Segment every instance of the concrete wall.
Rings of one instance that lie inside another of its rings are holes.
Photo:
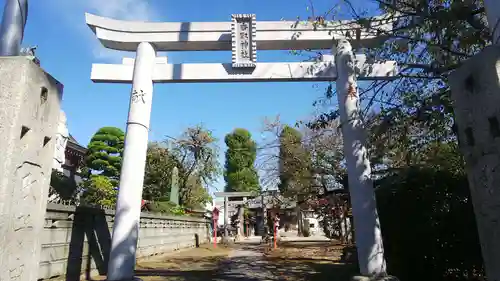
[[[39,279],[65,275],[67,280],[79,280],[81,274],[90,275],[105,274],[109,252],[114,215],[114,211],[83,207],[77,207],[58,205],[49,203],[45,217],[45,225],[43,234],[41,238],[42,246],[39,274]],[[164,216],[142,212],[140,226],[138,252],[138,258],[157,255],[184,248],[195,247],[197,238],[200,244],[208,242],[208,223],[206,219],[186,216]]]

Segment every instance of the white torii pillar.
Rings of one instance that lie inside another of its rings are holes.
[[[133,280],[134,274],[141,208],[141,202],[143,186],[148,140],[148,135],[153,94],[153,71],[155,63],[156,53],[154,45],[144,42],[138,45],[134,66],[132,86],[124,149],[115,218],[109,262],[107,280],[111,281],[126,280]]]
[[[384,252],[373,184],[371,177],[371,168],[367,153],[365,141],[365,131],[361,120],[359,98],[357,91],[355,64],[355,59],[350,42],[342,38],[333,49],[337,70],[337,76],[336,85],[343,139],[343,144],[347,167],[349,189],[352,205],[352,211],[354,219],[354,227],[356,231],[355,240],[358,256],[359,267],[362,275],[368,277],[386,275],[386,263],[384,257]]]

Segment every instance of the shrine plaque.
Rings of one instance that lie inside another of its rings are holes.
[[[232,68],[254,68],[256,61],[256,27],[255,14],[233,14],[232,17],[231,31],[232,37]]]

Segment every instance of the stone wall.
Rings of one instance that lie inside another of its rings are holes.
[[[53,204],[49,203],[45,217],[45,225],[43,234],[41,238],[42,246],[39,274],[40,280],[57,276],[66,275],[66,280],[77,280],[81,274],[90,275],[105,274],[111,239],[114,211],[83,207],[77,207]],[[142,213],[141,217],[137,257],[142,258],[191,247],[208,242],[208,222],[202,218],[186,216],[165,216],[147,213]]]

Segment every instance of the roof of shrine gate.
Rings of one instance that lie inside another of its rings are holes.
[[[154,44],[158,51],[192,51],[215,50],[232,50],[232,22],[143,22],[125,21],[102,17],[87,13],[86,22],[106,48],[128,51],[136,51],[138,44],[142,42],[149,42]],[[372,47],[378,45],[387,38],[381,34],[392,29],[394,17],[386,15],[370,18],[369,25],[361,24],[354,20],[332,21],[326,26],[317,26],[310,22],[290,21],[255,21],[257,49],[262,50],[275,50],[330,49],[332,45],[332,39],[351,39],[352,47]]]

